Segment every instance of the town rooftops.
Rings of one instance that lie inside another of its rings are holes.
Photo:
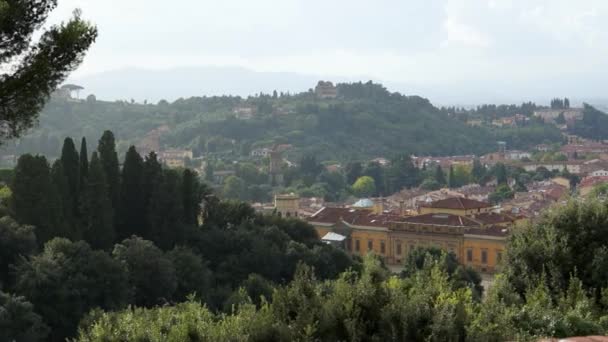
[[[492,205],[488,203],[466,198],[458,197],[453,197],[442,200],[434,201],[435,202],[421,204],[422,207],[433,208],[445,209],[468,210],[486,208],[492,207]]]
[[[466,217],[457,215],[442,213],[431,213],[409,217],[402,220],[405,223],[416,224],[439,225],[443,226],[464,227],[479,227],[480,223]]]
[[[491,225],[503,223],[511,223],[515,221],[515,218],[512,217],[508,215],[499,213],[480,213],[482,214],[475,215],[474,220],[480,222],[485,225]]]

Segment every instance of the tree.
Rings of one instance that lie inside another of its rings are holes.
[[[452,165],[450,165],[447,183],[449,188],[453,188],[457,187],[457,181],[455,176],[454,169]]]
[[[3,129],[0,133],[0,140],[4,141],[18,136],[33,125],[40,111],[51,94],[70,72],[79,65],[85,53],[97,37],[97,29],[80,18],[80,12],[76,11],[68,22],[48,28],[41,36],[37,43],[32,43],[32,37],[35,31],[42,27],[50,11],[56,7],[57,2],[53,0],[32,1],[1,1],[0,6],[0,64],[4,70],[11,71],[0,76],[0,119]]]
[[[174,170],[164,170],[159,185],[152,194],[150,199],[150,203],[147,215],[148,231],[145,232],[144,237],[150,239],[158,246],[164,250],[172,249],[175,245],[183,241],[186,227],[184,221],[183,195],[182,191],[180,175]]]
[[[84,229],[84,238],[94,249],[103,249],[108,250],[113,244],[115,237],[114,225],[112,220],[113,214],[108,192],[108,188],[102,166],[96,151],[92,156],[90,165],[82,197],[81,207]]]
[[[433,178],[427,178],[421,183],[420,188],[425,189],[423,190],[433,191],[441,189],[441,185]]]
[[[0,321],[0,341],[5,342],[15,341],[32,342],[40,342],[44,341],[49,332],[49,328],[44,323],[41,317],[35,312],[32,304],[23,297],[0,291]]]
[[[200,206],[202,199],[202,191],[197,175],[192,171],[188,169],[183,171],[181,190],[182,194],[184,217],[184,223],[192,225],[197,225],[199,216],[201,212]]]
[[[22,224],[35,226],[37,231],[38,242],[42,244],[53,237],[57,235],[56,227],[52,226],[53,220],[52,221],[53,214],[51,210],[54,206],[51,202],[53,190],[51,182],[49,167],[46,159],[42,156],[34,156],[28,154],[20,156],[15,169],[15,175],[11,189],[13,193],[11,204],[17,221]]]
[[[494,168],[494,173],[498,185],[507,185],[508,181],[507,176],[507,171],[505,165],[502,163],[497,163]]]
[[[246,189],[246,185],[244,181],[240,178],[235,176],[230,176],[225,179],[224,183],[223,192],[224,197],[230,199],[239,199],[243,200],[247,199]]]
[[[194,253],[191,249],[184,247],[176,247],[167,254],[175,268],[177,283],[177,287],[173,298],[178,301],[185,301],[189,295],[195,295],[196,297],[204,300],[210,297],[210,292],[212,288],[212,274],[207,265],[200,256]]]
[[[359,197],[369,197],[375,192],[376,188],[374,179],[368,176],[359,177],[352,187],[354,193]]]
[[[81,141],[80,153],[79,156],[80,166],[79,170],[80,180],[79,186],[81,190],[85,187],[86,179],[88,173],[89,165],[89,158],[87,146],[86,139],[84,136]]]
[[[17,277],[15,288],[18,293],[27,297],[52,330],[50,336],[49,341],[64,341],[66,337],[74,336],[80,319],[92,309],[96,307],[108,310],[114,310],[122,308],[127,304],[129,291],[126,273],[121,263],[112,259],[107,253],[100,251],[93,251],[85,241],[74,242],[61,238],[55,238],[45,244],[43,252],[19,263],[15,270]]]
[[[437,184],[438,184],[441,186],[442,186],[447,184],[445,177],[445,175],[441,167],[441,165],[437,165],[435,172],[434,178]]]
[[[359,162],[350,162],[346,165],[345,170],[346,180],[347,184],[354,184],[358,178],[362,176],[363,174],[363,168],[361,163]]]
[[[556,117],[555,122],[557,124],[562,125],[566,124],[566,120],[563,112],[560,112],[558,116]]]
[[[419,184],[419,170],[413,165],[410,155],[400,155],[392,161],[387,173],[387,182],[389,185],[389,192],[396,192],[405,188],[410,188]]]
[[[112,254],[114,258],[126,266],[130,284],[134,292],[134,303],[139,306],[151,306],[164,303],[170,301],[177,287],[177,282],[175,269],[171,261],[165,256],[163,252],[150,241],[144,240],[138,237],[132,237],[116,245]]]
[[[373,195],[385,195],[385,183],[384,168],[377,162],[369,162],[366,166],[363,172],[363,175],[373,178],[376,186],[376,190]]]
[[[483,166],[478,158],[475,158],[473,164],[472,171],[471,169],[471,174],[472,176],[474,181],[479,183],[484,177],[486,172],[486,170],[484,166]]]
[[[99,157],[104,170],[113,211],[116,216],[117,213],[120,207],[120,174],[118,158],[115,145],[115,139],[113,133],[110,131],[105,131],[99,141],[98,148]],[[113,220],[115,224],[117,224],[115,216]]]
[[[12,278],[9,272],[11,265],[15,265],[19,258],[28,256],[35,253],[37,246],[34,226],[20,225],[10,217],[6,216],[0,219],[0,288],[7,288],[9,284],[12,284]]]
[[[146,222],[146,214],[144,211],[144,191],[142,182],[144,178],[144,162],[133,145],[128,150],[126,154],[121,176],[121,181],[120,198],[121,202],[118,218],[118,235],[121,240],[132,235],[137,235],[142,236]]]
[[[62,164],[64,174],[66,178],[68,188],[66,192],[68,196],[64,200],[64,207],[66,210],[66,216],[64,216],[72,232],[75,232],[79,215],[79,209],[78,207],[80,191],[79,185],[81,180],[80,175],[80,165],[79,156],[72,139],[68,137],[64,141],[60,160]]]
[[[511,199],[514,197],[514,191],[506,184],[502,184],[497,187],[495,191],[489,195],[489,201],[496,204],[500,203],[506,200]]]
[[[211,161],[207,161],[205,164],[205,181],[206,181],[211,184],[215,183],[214,182],[214,169],[213,165]]]

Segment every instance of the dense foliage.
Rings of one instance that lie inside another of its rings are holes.
[[[599,335],[608,333],[608,282],[605,278],[603,259],[608,243],[600,226],[608,220],[608,204],[595,202],[581,203],[572,202],[566,208],[556,208],[536,223],[516,232],[511,239],[502,274],[497,275],[492,286],[482,300],[477,294],[478,276],[459,267],[453,258],[437,250],[417,250],[409,256],[402,277],[391,275],[374,256],[366,258],[362,272],[344,272],[335,280],[318,280],[308,266],[300,266],[293,281],[274,290],[271,298],[265,297],[255,305],[255,299],[244,288],[233,302],[234,312],[218,315],[192,300],[176,306],[151,309],[132,309],[120,312],[94,312],[80,332],[78,341],[104,341],[111,338],[157,341],[292,341],[297,340],[340,341],[407,341],[411,340],[448,341],[534,341],[540,338],[585,335]]]
[[[292,280],[299,261],[313,266],[318,279],[331,279],[350,268],[358,269],[357,263],[342,251],[321,243],[312,227],[301,221],[258,215],[248,204],[219,200],[193,171],[165,169],[152,152],[143,159],[133,147],[129,149],[120,168],[112,132],[106,131],[101,138],[97,149],[89,160],[86,143],[82,141],[79,154],[72,139],[66,138],[60,158],[51,167],[44,156],[24,155],[20,157],[9,187],[12,191],[0,211],[6,216],[0,218],[0,290],[0,337],[0,341],[62,341],[75,335],[79,322],[93,309],[112,311],[124,309],[129,305],[148,307],[185,301],[188,296],[204,303],[214,312],[231,311],[232,303],[239,303],[241,287],[247,289],[247,295],[264,294],[270,299],[273,288]]]

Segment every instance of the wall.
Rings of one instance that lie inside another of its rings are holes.
[[[506,238],[500,237],[482,237],[469,235],[465,235],[464,239],[462,263],[467,266],[469,266],[479,271],[486,272],[495,272],[499,261],[498,252],[501,252],[503,259],[505,254]],[[487,263],[482,263],[482,252],[483,250],[487,251]],[[468,260],[468,250],[472,250],[472,260]]]

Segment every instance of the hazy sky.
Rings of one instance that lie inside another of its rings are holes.
[[[389,81],[428,84],[446,84],[470,81],[519,83],[552,76],[579,77],[608,70],[608,0],[310,0],[304,1],[286,0],[59,0],[59,8],[51,15],[54,22],[67,18],[75,7],[83,9],[83,16],[97,24],[101,35],[78,72],[80,75],[131,66],[158,68],[204,65],[237,65],[260,71],[284,71],[352,77],[367,76]]]

